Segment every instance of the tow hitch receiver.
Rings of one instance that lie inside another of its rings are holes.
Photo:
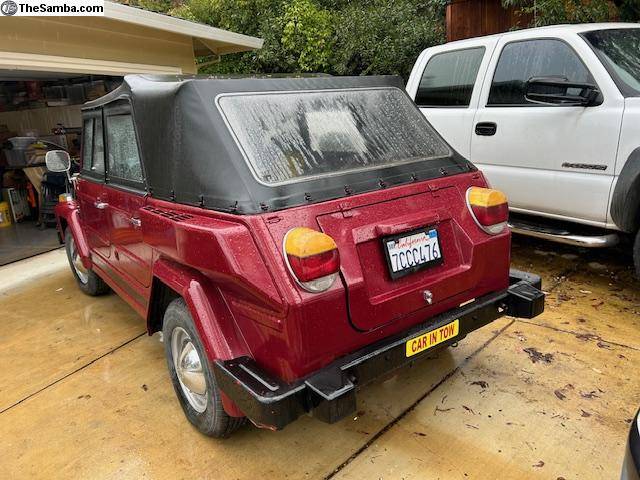
[[[425,354],[448,346],[460,340],[473,331],[505,315],[523,318],[532,318],[543,312],[545,295],[541,290],[541,281],[539,276],[511,269],[510,276],[510,286],[505,290],[477,298],[472,302],[439,315],[407,330],[341,358],[305,378],[290,384],[285,383],[267,374],[250,357],[241,357],[229,360],[218,360],[214,362],[214,371],[217,383],[223,392],[232,399],[245,415],[257,425],[280,430],[305,412],[326,422],[333,423],[356,411],[356,389],[384,374],[413,361]],[[433,347],[408,355],[407,343],[430,334],[435,334]],[[443,340],[435,337],[447,331],[446,327],[455,323],[457,333]]]

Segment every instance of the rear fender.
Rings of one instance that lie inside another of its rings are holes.
[[[210,362],[217,360],[229,360],[244,355],[250,355],[247,345],[237,331],[232,317],[218,288],[203,275],[199,272],[166,259],[159,259],[154,263],[153,272],[154,277],[178,294],[185,300]],[[223,393],[222,398],[224,409],[230,416],[243,416],[242,412]],[[155,323],[149,314],[147,321],[149,333],[153,333]]]
[[[82,229],[78,206],[75,201],[58,203],[55,208],[56,217],[59,225],[61,238],[64,240],[64,228],[70,229],[75,242],[78,253],[85,268],[91,268],[92,265],[89,245],[86,237]]]

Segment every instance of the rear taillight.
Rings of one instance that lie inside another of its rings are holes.
[[[327,290],[334,282],[337,277],[340,266],[339,253],[335,241],[328,235],[306,227],[297,227],[292,229],[284,236],[283,246],[285,260],[293,277],[300,286],[310,292],[321,292]]]
[[[467,190],[466,197],[467,205],[476,223],[481,229],[490,234],[499,234],[506,228],[509,213],[507,199],[506,195],[500,191],[486,188],[476,187],[471,187]]]

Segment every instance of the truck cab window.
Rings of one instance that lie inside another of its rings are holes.
[[[415,100],[416,104],[421,107],[465,107],[469,105],[474,86],[485,51],[485,47],[479,47],[438,54],[434,55],[427,63],[419,84]]]
[[[133,122],[132,118],[130,114],[106,116],[107,128],[109,172],[109,177],[112,177],[138,183],[143,183],[143,177]]]
[[[576,83],[595,83],[589,72],[576,53],[563,41],[552,39],[537,39],[508,43],[502,50],[495,72],[489,95],[487,105],[507,105],[516,106],[533,105],[525,97],[525,86],[527,81],[534,77],[555,77]],[[550,91],[541,93],[558,93],[550,87]]]
[[[595,51],[603,64],[608,69],[617,85],[625,96],[640,96],[640,28],[623,28],[616,29],[599,30],[585,33],[584,37]]]

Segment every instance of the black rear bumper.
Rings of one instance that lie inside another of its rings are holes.
[[[509,289],[477,298],[472,302],[444,313],[410,329],[341,358],[305,378],[291,384],[286,384],[266,373],[249,357],[241,357],[226,361],[218,360],[214,363],[214,371],[218,387],[257,425],[275,429],[281,429],[302,414],[310,412],[321,420],[332,423],[356,411],[355,389],[390,371],[458,341],[471,332],[505,315],[523,318],[533,318],[544,311],[544,293],[540,291],[541,285],[540,277],[511,269]],[[407,357],[405,344],[409,340],[448,324],[459,319],[459,335],[415,356]]]

